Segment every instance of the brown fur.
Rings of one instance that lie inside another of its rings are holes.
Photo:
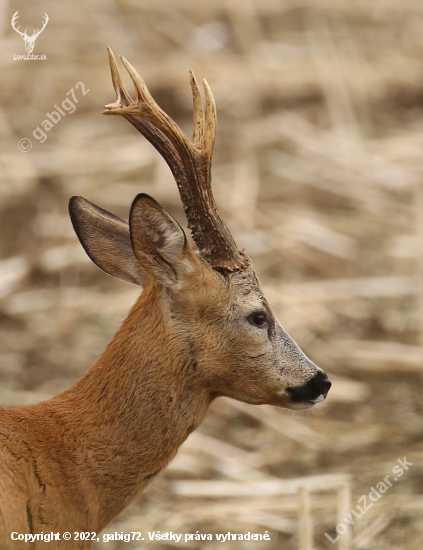
[[[38,405],[0,410],[0,550],[43,550],[83,550],[91,548],[91,541],[60,541],[27,543],[11,540],[11,533],[98,532],[134,500],[169,462],[188,435],[200,425],[212,400],[219,396],[229,396],[251,404],[269,404],[292,408],[307,408],[325,397],[327,390],[307,384],[325,376],[302,352],[276,321],[247,257],[237,252],[232,238],[221,220],[216,218],[221,234],[210,248],[206,230],[201,235],[201,255],[194,253],[176,221],[152,198],[142,194],[133,201],[128,224],[78,196],[70,200],[70,215],[76,232],[89,257],[103,270],[126,281],[145,286],[143,292],[104,353],[79,381],[58,396]],[[143,128],[152,141],[164,139],[160,133],[153,132],[151,124],[144,124]],[[169,145],[167,154],[178,164],[179,137],[173,150]],[[209,134],[203,149],[211,158],[212,142]],[[254,322],[257,312],[266,320],[264,324]],[[114,83],[118,91],[121,84],[115,70]],[[121,102],[129,101],[121,90]]]
[[[212,269],[185,244],[182,258],[190,267],[177,284],[167,287],[148,276],[142,294],[105,352],[80,380],[65,392],[46,402],[24,408],[0,409],[0,537],[2,549],[30,547],[10,539],[10,532],[100,531],[135,498],[171,460],[184,440],[202,422],[210,402],[218,395],[226,395],[252,403],[270,403],[289,407],[285,396],[279,396],[278,391],[287,386],[304,384],[317,370],[272,318],[271,334],[251,328],[244,318],[250,311],[262,306],[272,315],[252,269],[224,276]],[[81,548],[80,543],[49,542],[50,549]],[[46,543],[32,543],[31,548],[43,548]]]

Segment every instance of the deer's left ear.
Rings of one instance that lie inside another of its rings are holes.
[[[133,253],[128,223],[81,197],[72,197],[69,202],[69,213],[75,231],[88,256],[95,264],[108,274],[134,284],[142,285],[143,279],[142,269]]]
[[[146,194],[139,194],[133,202],[130,213],[129,224],[133,251],[144,272],[159,281],[165,286],[170,287],[180,282],[184,275],[193,270],[192,260],[194,255],[186,239],[185,233],[173,217],[169,214],[152,198]]]

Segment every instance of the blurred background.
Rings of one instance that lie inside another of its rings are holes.
[[[233,549],[307,549],[298,528],[311,507],[314,549],[346,548],[345,538],[334,546],[323,533],[335,536],[339,498],[336,479],[351,487],[351,508],[405,456],[413,465],[354,526],[352,549],[421,549],[423,537],[423,124],[423,3],[413,0],[215,0],[209,3],[190,0],[106,0],[22,2],[0,1],[0,404],[8,406],[39,402],[65,389],[80,377],[104,349],[138,295],[139,289],[107,276],[88,260],[73,231],[66,211],[69,197],[79,194],[126,220],[134,195],[147,191],[186,226],[176,186],[163,159],[124,118],[100,116],[102,106],[115,100],[105,46],[126,57],[144,79],[158,102],[190,136],[192,111],[188,72],[192,68],[198,79],[206,77],[218,103],[218,127],[213,169],[215,199],[240,248],[251,254],[267,296],[284,328],[334,382],[326,402],[307,413],[294,413],[270,407],[253,407],[222,398],[214,402],[204,424],[185,442],[173,464],[104,532],[154,531],[183,533],[269,532],[271,541],[225,543]],[[311,493],[245,495],[244,486],[327,474],[327,491],[310,481]],[[35,42],[34,54],[46,54],[47,60],[29,61],[13,59],[25,53],[25,44],[9,23],[18,9],[20,30],[41,28],[44,12],[50,22]],[[45,134],[32,134],[68,97],[73,105]],[[195,550],[221,548],[222,542],[182,542],[178,546]],[[231,482],[220,496],[207,496],[207,481]],[[140,548],[140,543],[99,542],[95,549]],[[176,545],[145,540],[141,548],[170,549]],[[21,153],[17,143],[28,137],[33,149]],[[129,92],[133,88],[122,70]]]

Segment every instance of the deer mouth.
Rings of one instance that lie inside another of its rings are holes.
[[[332,384],[327,376],[323,371],[319,371],[315,376],[302,386],[296,387],[286,388],[285,392],[288,396],[291,409],[307,409],[313,407],[315,404],[322,403],[326,397]]]

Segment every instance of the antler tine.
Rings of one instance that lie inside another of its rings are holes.
[[[196,144],[200,143],[202,140],[204,129],[204,118],[203,103],[197,80],[194,75],[193,71],[190,71],[190,83],[192,92],[193,100],[194,113],[193,114],[193,143]]]
[[[145,83],[138,73],[134,68],[123,56],[119,56],[121,60],[129,74],[134,84],[136,90],[137,96],[137,100],[145,102],[150,108],[159,107],[151,95]]]
[[[195,78],[194,73],[190,70],[190,82],[193,96],[194,112],[193,144],[197,144],[202,143],[204,150],[211,160],[213,151],[216,131],[216,107],[213,94],[206,80],[204,78],[203,83],[206,101],[206,114],[204,118],[203,104],[197,80]]]
[[[107,47],[113,85],[117,96],[116,102],[105,105],[105,110],[101,114],[112,115],[121,115],[129,121],[159,152],[169,166],[174,176],[177,181],[183,181],[184,177],[183,167],[179,155],[167,137],[147,120],[145,116],[141,117],[138,112],[143,103],[140,97],[139,91],[136,85],[137,101],[134,102],[128,93],[124,85],[117,66],[116,59],[111,49]],[[136,78],[136,72],[128,62],[125,63],[131,67],[132,76]]]
[[[151,95],[143,80],[129,62],[123,56],[121,59],[134,84],[137,98],[133,102],[122,83],[113,53],[109,50],[109,56],[113,85],[117,94],[117,102],[105,106],[106,110],[103,114],[118,114],[123,116],[145,136],[161,154],[171,169],[176,181],[192,235],[204,259],[215,269],[225,272],[231,272],[243,269],[249,265],[250,259],[238,250],[232,236],[218,213],[211,189],[211,177],[210,173],[216,126],[216,109],[213,95],[206,81],[203,81],[206,101],[205,115],[198,83],[191,71],[190,79],[194,108],[194,121],[193,142],[186,138],[180,128],[159,106]]]
[[[133,102],[126,89],[121,78],[114,54],[111,49],[107,47],[108,54],[113,86],[115,91],[117,95],[117,99],[115,103],[105,105],[105,109],[112,109],[118,107],[128,106]]]
[[[213,153],[215,138],[217,118],[216,111],[216,106],[215,102],[214,97],[210,88],[207,81],[203,78],[203,84],[206,100],[206,110],[205,125],[206,127],[204,137],[204,148],[207,155],[211,159]]]
[[[128,72],[135,86],[137,97],[134,103],[134,114],[140,116],[152,124],[164,134],[169,139],[173,146],[181,157],[182,161],[188,162],[192,147],[192,143],[186,139],[181,130],[176,124],[160,107],[156,102],[150,93],[144,81],[133,67],[124,57],[120,56],[121,60]]]

